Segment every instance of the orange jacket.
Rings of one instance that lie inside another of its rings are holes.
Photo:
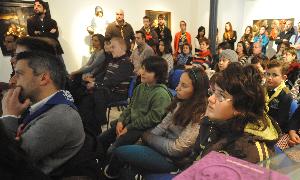
[[[175,50],[174,52],[177,56],[179,46],[179,42],[181,34],[181,32],[177,32],[175,36],[174,43],[174,50]],[[191,43],[191,37],[190,33],[186,32],[187,41],[190,45]]]

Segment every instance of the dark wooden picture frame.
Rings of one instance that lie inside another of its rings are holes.
[[[171,12],[162,11],[146,10],[145,11],[145,15],[150,17],[150,20],[152,24],[152,27],[157,27],[158,21],[158,15],[161,14],[165,15],[165,23],[166,21],[165,25],[170,29],[171,29]]]

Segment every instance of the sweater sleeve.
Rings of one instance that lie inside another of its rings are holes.
[[[54,39],[57,39],[59,36],[59,32],[58,28],[57,23],[55,20],[51,19],[49,21],[49,27],[50,31],[48,32],[46,32],[42,33],[43,36],[50,37]],[[49,32],[53,29],[57,30],[53,33]]]
[[[76,142],[76,146],[82,146],[85,137],[79,114],[69,107],[65,109],[60,106],[60,110],[54,113],[53,111],[41,116],[39,120],[35,122],[21,135],[21,148],[29,155],[30,159],[36,162],[43,159],[48,156],[52,153],[56,152],[63,148],[68,143],[72,143],[76,149],[75,144]],[[71,134],[77,132],[76,136]]]
[[[132,105],[135,100],[137,90],[139,87],[138,85],[134,90],[133,95],[127,108],[123,111],[122,112],[118,119],[118,122],[122,122],[125,126],[130,122],[130,118],[131,114]]]
[[[13,117],[9,116],[5,117],[1,117],[0,119],[8,133],[10,137],[15,138],[16,136],[16,134],[18,126],[18,118]]]
[[[175,139],[171,139],[157,135],[153,134],[152,134],[147,138],[152,139],[148,141],[149,146],[166,155],[174,157],[180,157],[186,155],[191,149],[195,142],[199,132],[199,127],[201,127],[197,124],[193,124],[189,123],[183,130],[179,136]]]
[[[92,63],[90,67],[91,68],[90,72],[91,70],[91,74],[95,75],[97,70],[98,70],[98,68],[103,66],[105,60],[105,56],[104,51],[102,52],[97,56],[96,60]]]
[[[150,111],[144,116],[137,120],[127,125],[127,129],[137,129],[141,130],[146,129],[153,127],[157,124],[161,122],[162,119],[165,114],[165,110],[169,105],[171,101],[171,98],[167,90],[163,90],[165,91],[159,91],[154,95],[153,96],[151,102],[150,102],[152,106],[151,107]]]
[[[269,42],[269,38],[267,36],[264,36],[263,40],[262,38],[262,46],[265,47],[267,46]]]
[[[96,54],[92,54],[90,58],[86,64],[79,69],[80,70],[75,71],[77,75],[78,74],[84,74],[90,72],[92,69],[91,65],[92,65],[94,61],[93,60],[94,58],[98,58],[94,56],[96,56]]]
[[[152,131],[151,129],[151,133],[155,135],[162,136],[167,131],[168,127],[172,121],[172,114],[170,111],[160,124],[158,124]]]
[[[152,48],[147,48],[144,53],[144,59],[145,59],[151,56],[154,56],[155,54]]]
[[[35,36],[34,32],[35,30],[33,25],[33,21],[32,18],[28,18],[30,19],[27,19],[27,31],[29,36]]]

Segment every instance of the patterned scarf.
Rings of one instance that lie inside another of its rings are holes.
[[[284,81],[283,80],[279,86],[278,86],[276,90],[270,98],[269,95],[267,91],[265,91],[266,108],[266,112],[270,111],[269,110],[269,103],[280,94],[280,93],[286,86]]]

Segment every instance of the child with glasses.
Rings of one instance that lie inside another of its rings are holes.
[[[194,147],[194,151],[191,154],[191,160],[198,160],[210,152],[215,151],[239,158],[254,163],[256,163],[268,158],[275,152],[273,147],[279,137],[278,133],[280,130],[273,124],[271,120],[265,112],[265,96],[263,88],[261,85],[261,77],[255,67],[251,65],[244,67],[235,63],[231,63],[224,71],[217,73],[213,79],[214,83],[210,85],[215,87],[208,99],[208,104],[206,112],[206,118],[201,121],[199,134]]]

